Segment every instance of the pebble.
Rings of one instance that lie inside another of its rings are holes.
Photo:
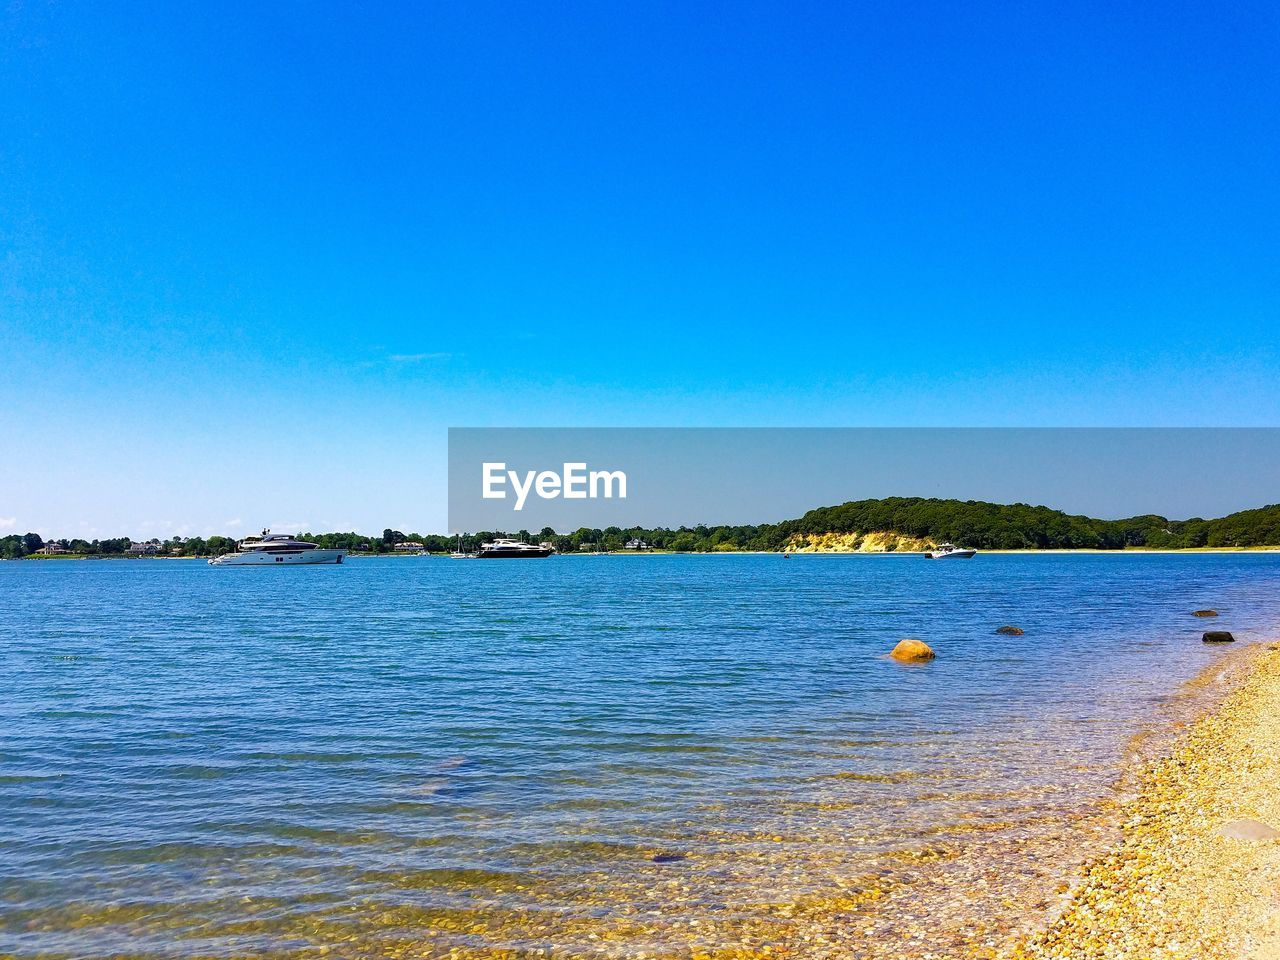
[[[1228,822],[1218,827],[1218,832],[1222,837],[1248,841],[1262,841],[1274,839],[1280,836],[1280,830],[1260,821],[1249,819]]]

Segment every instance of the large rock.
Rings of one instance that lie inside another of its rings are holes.
[[[1010,625],[1004,625],[996,629],[996,633],[1005,635],[1020,636],[1024,635],[1024,630],[1016,626]]]
[[[1206,643],[1225,643],[1234,641],[1233,635],[1227,631],[1208,631],[1203,633],[1202,640]]]
[[[932,648],[922,641],[915,639],[902,639],[889,654],[892,658],[900,662],[924,662],[934,659],[936,655]]]
[[[1258,841],[1273,840],[1280,836],[1280,830],[1260,821],[1245,819],[1222,824],[1218,829],[1219,834],[1229,838],[1250,841]]]
[[[1193,616],[1202,618],[1217,617],[1219,613],[1215,610],[1211,609],[1204,609],[1193,611]]]

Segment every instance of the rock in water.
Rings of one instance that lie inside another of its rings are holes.
[[[1208,631],[1203,633],[1202,639],[1204,643],[1219,643],[1234,642],[1234,637],[1230,632],[1226,631]]]
[[[1203,618],[1214,617],[1218,617],[1218,611],[1211,609],[1204,609],[1193,611],[1193,616]]]
[[[1280,837],[1280,830],[1260,821],[1246,819],[1225,823],[1218,828],[1218,834],[1228,838],[1251,841],[1271,840]]]
[[[1009,625],[1005,625],[997,628],[996,633],[1005,635],[1020,636],[1024,635],[1024,630],[1016,626]]]
[[[934,659],[936,655],[932,648],[922,641],[915,639],[902,639],[889,654],[892,658],[900,662],[922,662]]]

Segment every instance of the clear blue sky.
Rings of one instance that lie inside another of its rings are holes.
[[[0,525],[55,534],[210,532],[228,523],[444,529],[445,430],[448,425],[1270,425],[1280,423],[1280,110],[1280,9],[1273,4],[459,4],[390,8],[322,5],[26,4],[5,8],[0,85]]]

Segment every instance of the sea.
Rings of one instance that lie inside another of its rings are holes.
[[[573,555],[498,564],[438,557],[350,558],[343,566],[216,567],[194,560],[0,561],[0,955],[23,958],[442,957],[944,957],[981,945],[994,950],[1046,916],[1092,846],[1103,843],[1136,738],[1175,723],[1190,681],[1250,642],[1274,641],[1280,621],[1280,553],[990,555],[936,563],[905,555]],[[924,639],[938,654],[930,663],[901,665],[885,655],[904,637]],[[1236,644],[1203,644],[1204,629],[1231,630]]]

